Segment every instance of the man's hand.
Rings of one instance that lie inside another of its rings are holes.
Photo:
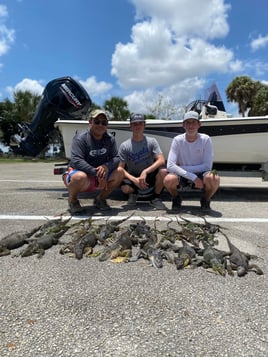
[[[138,177],[138,184],[139,182],[138,187],[141,189],[145,189],[149,186],[148,185],[146,181],[147,173],[143,170],[140,175],[140,177]]]
[[[145,180],[146,179],[143,179],[139,177],[138,178],[134,177],[133,176],[132,181],[138,188],[143,189],[145,189],[149,186],[148,185]]]
[[[106,179],[108,172],[108,168],[106,166],[102,165],[100,167],[99,165],[96,169],[97,172],[96,175],[98,179],[102,179],[104,178]]]
[[[102,178],[97,177],[98,185],[98,189],[108,190],[107,189],[107,182],[106,177]]]
[[[203,181],[199,178],[198,177],[193,181],[195,185],[195,188],[199,189],[203,189],[204,187]]]
[[[210,174],[214,175],[213,176],[214,179],[217,174],[218,176],[218,173],[216,169],[214,169],[210,171]]]

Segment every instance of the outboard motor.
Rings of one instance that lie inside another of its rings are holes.
[[[32,121],[30,124],[24,123],[18,124],[18,133],[10,137],[10,145],[13,151],[17,154],[28,156],[36,156],[47,146],[49,141],[51,132],[54,130],[54,124],[59,118],[68,120],[85,119],[85,117],[92,104],[90,97],[85,90],[80,84],[70,77],[62,77],[50,81],[46,86],[43,92]]]

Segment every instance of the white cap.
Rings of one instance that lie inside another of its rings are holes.
[[[193,111],[188,111],[190,112],[186,112],[183,119],[183,122],[189,119],[194,119],[199,121],[200,120],[199,115],[197,112]]]

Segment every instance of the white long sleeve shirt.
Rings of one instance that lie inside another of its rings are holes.
[[[209,171],[212,169],[213,161],[213,148],[211,138],[207,135],[202,133],[198,133],[198,137],[194,142],[190,142],[186,140],[186,133],[175,136],[172,142],[167,161],[167,168],[168,172],[181,176],[189,180],[194,181],[197,177],[196,173],[201,173]]]

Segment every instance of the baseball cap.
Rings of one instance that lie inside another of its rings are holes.
[[[89,117],[90,119],[94,119],[98,117],[99,115],[103,115],[106,117],[107,121],[109,121],[109,117],[108,113],[105,110],[97,109],[89,113]]]
[[[186,112],[183,119],[183,122],[189,119],[194,119],[199,121],[200,120],[199,115],[197,112],[193,111],[188,111],[190,112]]]
[[[130,123],[141,122],[145,122],[145,116],[143,114],[133,113],[130,116]]]

